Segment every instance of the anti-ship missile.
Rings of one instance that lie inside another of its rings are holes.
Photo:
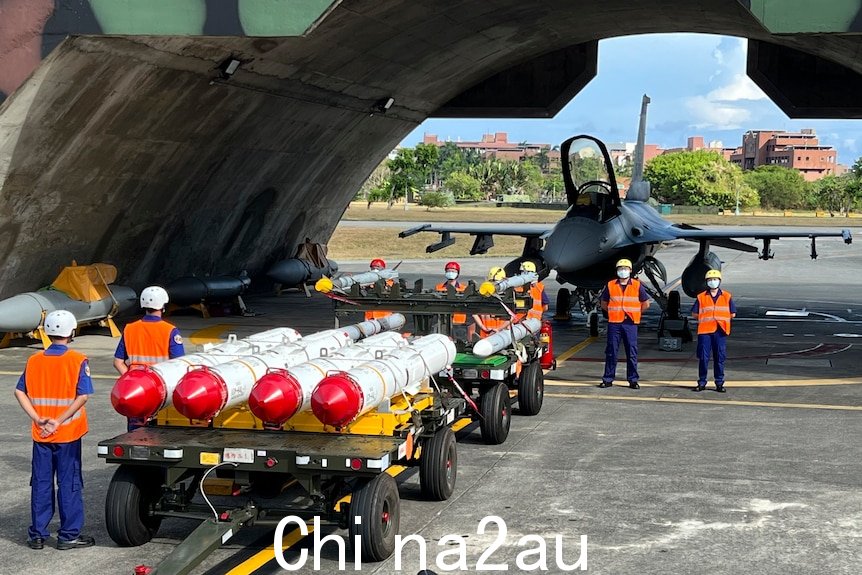
[[[170,303],[182,306],[198,304],[204,301],[214,302],[231,300],[243,294],[250,285],[251,281],[247,274],[243,273],[238,276],[223,276],[203,277],[191,276],[178,278],[170,282],[165,288],[169,295]]]
[[[340,428],[348,424],[363,414],[377,407],[396,394],[412,395],[418,392],[422,384],[429,376],[445,369],[455,359],[456,349],[451,339],[441,334],[430,334],[417,339],[408,346],[394,350],[384,356],[343,372],[330,375],[321,381],[312,393],[311,406],[315,417],[324,424]]]
[[[512,325],[510,329],[504,329],[493,335],[479,340],[473,345],[473,354],[479,357],[487,357],[511,345],[513,340],[513,333],[515,341],[519,341],[529,334],[538,334],[541,329],[541,321],[534,318],[529,318],[522,322]]]
[[[27,333],[35,330],[40,327],[43,317],[52,311],[61,310],[68,310],[74,315],[79,325],[89,324],[104,320],[111,316],[133,308],[137,303],[137,296],[134,290],[129,287],[110,285],[111,294],[103,298],[88,302],[71,298],[62,291],[50,290],[22,293],[0,301],[0,332]]]
[[[316,281],[326,276],[330,276],[334,274],[338,271],[338,267],[337,263],[331,260],[327,260],[327,265],[321,268],[309,260],[298,258],[289,258],[276,263],[265,273],[268,277],[286,286],[294,286],[302,284],[306,282]]]
[[[505,292],[508,288],[513,288],[531,284],[533,282],[538,280],[538,275],[534,272],[524,272],[520,274],[494,282],[488,281],[484,282],[480,285],[479,292],[482,295],[488,297]]]
[[[171,405],[173,392],[180,380],[193,366],[213,366],[250,354],[299,340],[302,336],[294,329],[283,327],[260,332],[239,340],[233,335],[229,336],[227,341],[213,346],[208,344],[203,353],[187,355],[149,366],[134,367],[119,377],[111,392],[111,402],[117,412],[127,417],[149,419],[162,409]]]
[[[330,355],[353,342],[356,334],[369,334],[373,326],[381,330],[384,324],[398,330],[406,321],[402,314],[392,314],[385,323],[375,320],[361,323],[366,324],[363,329],[334,329],[311,334],[295,342],[273,347],[264,352],[254,354],[214,366],[192,370],[185,374],[173,392],[173,405],[183,416],[197,420],[210,420],[223,410],[243,404],[247,401],[255,383],[269,371],[275,369],[286,369],[324,355]]]
[[[323,277],[315,283],[315,289],[322,293],[328,293],[334,290],[339,291],[347,291],[353,284],[366,285],[370,285],[375,283],[380,280],[394,280],[398,279],[398,272],[395,270],[383,269],[385,270],[375,270],[338,278]]]
[[[270,427],[279,427],[296,414],[310,409],[312,392],[326,375],[333,372],[345,371],[372,360],[389,350],[407,345],[407,340],[395,331],[372,336],[356,344],[341,349],[326,357],[322,357],[282,370],[271,370],[258,380],[249,395],[248,406],[252,413]]]

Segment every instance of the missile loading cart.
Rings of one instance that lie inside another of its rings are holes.
[[[478,287],[471,280],[461,293],[450,287],[447,292],[430,292],[423,290],[423,281],[418,279],[410,289],[402,278],[395,283],[377,282],[372,286],[351,285],[348,293],[334,298],[336,319],[345,318],[358,311],[388,311],[400,313],[412,318],[415,334],[440,333],[448,335],[455,341],[458,352],[450,373],[440,373],[436,380],[443,393],[450,398],[467,397],[468,407],[466,415],[479,422],[483,441],[489,444],[502,444],[506,439],[510,428],[513,396],[517,399],[520,414],[530,416],[538,414],[543,403],[544,387],[543,366],[553,366],[550,344],[550,324],[544,321],[536,332],[510,337],[508,346],[484,357],[475,354],[472,347],[479,337],[472,333],[471,315],[486,315],[508,320],[511,312],[522,314],[533,305],[530,296],[510,288],[495,297],[480,295]],[[459,315],[466,319],[464,324],[454,321]]]

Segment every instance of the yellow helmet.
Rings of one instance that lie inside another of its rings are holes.
[[[495,266],[490,269],[486,278],[490,281],[499,281],[505,278],[505,272],[503,268],[498,266]]]
[[[523,272],[531,272],[535,273],[537,271],[535,263],[534,263],[530,261],[523,261],[520,266],[520,270]]]
[[[721,272],[718,270],[712,269],[708,271],[707,270],[705,277],[706,280],[715,278],[720,279],[722,278]]]
[[[631,269],[633,268],[632,264],[630,260],[623,258],[625,259],[620,259],[616,264],[616,268],[623,267],[627,267]]]

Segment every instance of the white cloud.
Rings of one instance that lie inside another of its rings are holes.
[[[751,117],[751,112],[743,107],[723,104],[706,96],[696,96],[686,99],[685,105],[693,121],[692,126],[699,129],[725,130],[742,128]]]
[[[856,138],[845,138],[842,144],[844,151],[855,154],[857,150],[856,145]]]
[[[709,92],[706,97],[708,100],[716,102],[730,102],[742,100],[761,100],[767,97],[765,93],[745,74],[735,74],[730,83]]]

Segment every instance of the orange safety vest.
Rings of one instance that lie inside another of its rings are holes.
[[[636,325],[640,323],[642,308],[642,304],[639,298],[640,287],[641,285],[639,280],[633,279],[625,286],[624,290],[617,280],[611,280],[607,285],[610,297],[608,304],[608,319],[609,323],[623,323],[627,314]]]
[[[39,417],[57,419],[74,401],[77,396],[77,384],[82,363],[87,360],[86,356],[73,350],[68,350],[61,355],[51,356],[41,352],[30,357],[25,368],[25,383],[28,397]],[[68,443],[79,439],[89,431],[85,409],[83,407],[58,427],[55,433],[45,438],[40,437],[41,429],[33,422],[31,434],[34,441],[45,443]]]
[[[170,340],[171,334],[175,326],[162,320],[156,322],[139,320],[125,326],[123,335],[126,351],[131,365],[151,365],[169,360]]]
[[[379,310],[372,311],[366,311],[364,315],[366,322],[367,320],[380,319],[392,315],[393,312],[389,311]],[[393,279],[388,279],[384,281],[386,288],[391,288],[395,283]]]
[[[544,286],[540,281],[535,284],[530,286],[529,292],[532,299],[532,305],[531,309],[527,311],[527,318],[534,318],[540,320],[542,319],[544,308],[542,301],[542,295],[544,292]]]
[[[480,330],[480,337],[484,338],[493,335],[492,330],[499,330],[508,320],[494,316],[483,315],[479,316],[486,329]]]
[[[452,313],[452,323],[460,325],[466,324],[467,320],[467,317],[465,313]],[[435,286],[435,291],[446,293],[448,289],[447,286],[448,282],[443,282]],[[460,293],[465,291],[466,286],[462,285],[455,286],[456,292]]]
[[[707,334],[716,332],[719,326],[725,334],[729,335],[731,327],[731,319],[730,304],[731,296],[730,292],[722,290],[719,296],[714,301],[708,290],[699,294],[697,298],[698,304],[698,334]]]

